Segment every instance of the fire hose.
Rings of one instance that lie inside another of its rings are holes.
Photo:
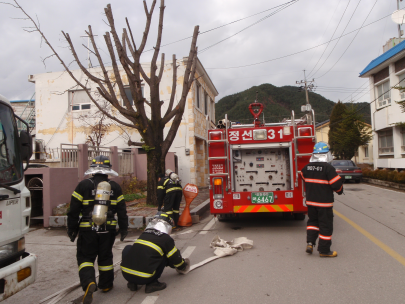
[[[239,251],[252,248],[253,246],[253,241],[248,239],[245,237],[240,237],[228,242],[222,239],[218,236],[215,236],[211,242],[210,247],[215,249],[214,252],[214,256],[204,260],[196,264],[190,266],[190,271],[191,271],[212,261],[224,257],[233,255]],[[80,287],[80,282],[77,282],[45,298],[38,303],[40,304],[49,301],[47,304],[55,304],[77,288]],[[119,267],[121,260],[120,260],[113,264],[114,268],[114,272],[118,271],[121,268]],[[136,241],[132,239],[130,240],[125,240],[125,242],[132,242]],[[97,271],[96,278],[100,275]]]

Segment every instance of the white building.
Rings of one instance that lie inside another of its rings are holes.
[[[59,158],[58,153],[54,153],[60,148],[61,144],[84,144],[90,129],[78,118],[95,111],[96,107],[81,88],[77,86],[73,79],[65,72],[54,72],[33,75],[29,75],[29,81],[35,83],[36,125],[36,140],[43,140],[47,151],[51,151],[48,157]],[[175,152],[177,157],[179,174],[184,183],[190,182],[199,186],[206,186],[208,174],[208,165],[206,152],[207,148],[207,129],[215,126],[215,97],[219,94],[210,78],[199,60],[197,62],[196,80],[188,94],[184,115],[176,137],[169,152]],[[133,142],[140,141],[141,137],[135,129],[111,125],[108,132],[101,144],[103,146],[116,146],[123,149],[129,148],[127,144],[129,136]],[[160,86],[160,99],[164,101],[161,113],[165,113],[171,93],[172,83],[172,65],[167,63]],[[183,58],[178,64],[177,77],[177,95],[175,99],[175,104],[180,98],[187,58]],[[73,70],[73,75],[85,83],[85,76],[81,70]],[[150,92],[147,83],[143,88],[144,96],[149,100]],[[92,92],[96,92],[96,86],[89,81],[88,87]],[[93,68],[89,70],[93,74],[101,73],[101,68]],[[124,85],[128,85],[128,81],[122,70]],[[172,122],[168,122],[165,129],[166,135]],[[150,65],[149,64],[142,64],[147,71]],[[111,76],[113,75],[111,67]]]
[[[370,62],[368,66],[360,73],[360,77],[365,78],[369,78],[370,86],[370,101],[373,136],[373,142],[374,168],[405,169],[405,114],[398,103],[405,100],[405,93],[392,87],[399,86],[405,87],[405,40],[389,49],[385,48],[386,52]]]

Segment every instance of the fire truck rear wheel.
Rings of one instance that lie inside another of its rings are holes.
[[[304,220],[305,218],[305,214],[301,213],[294,213],[294,219],[297,220]]]

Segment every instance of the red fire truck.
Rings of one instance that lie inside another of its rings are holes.
[[[274,212],[282,212],[286,216],[293,215],[296,220],[304,220],[307,209],[305,201],[304,183],[299,173],[308,162],[316,142],[315,131],[315,113],[308,104],[301,109],[309,112],[303,118],[296,119],[293,111],[290,119],[285,119],[280,123],[266,123],[258,121],[263,108],[263,104],[255,102],[249,105],[249,109],[254,119],[253,124],[242,124],[229,122],[225,114],[225,120],[219,122],[217,128],[208,131],[208,149],[210,192],[210,211],[221,220],[234,217],[243,213]]]

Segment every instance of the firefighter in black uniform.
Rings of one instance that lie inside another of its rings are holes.
[[[162,211],[170,215],[173,218],[176,228],[179,217],[179,212],[180,204],[182,197],[182,189],[178,175],[169,169],[165,171],[168,176],[161,174],[158,176],[159,178],[157,190],[158,204],[158,211]]]
[[[179,274],[185,274],[189,272],[190,268],[190,260],[182,258],[180,252],[175,246],[175,242],[170,236],[171,231],[174,224],[173,220],[167,213],[161,213],[160,215],[156,215],[149,223],[145,230],[138,238],[133,245],[129,245],[125,247],[122,253],[122,259],[121,268],[123,276],[128,282],[127,287],[132,291],[138,291],[138,285],[145,285],[145,293],[149,293],[165,289],[167,284],[158,281],[165,267],[169,266],[176,269]]]
[[[83,303],[91,303],[93,294],[96,291],[97,287],[104,292],[108,292],[113,288],[114,272],[112,250],[116,235],[121,234],[121,242],[127,236],[128,220],[125,201],[122,192],[121,188],[116,182],[108,180],[108,175],[119,176],[116,172],[111,169],[111,165],[107,156],[97,156],[93,161],[88,171],[84,175],[92,175],[92,177],[84,180],[79,183],[72,195],[70,207],[68,214],[68,234],[73,242],[78,233],[77,250],[77,259],[79,270],[79,274],[81,285],[85,293],[83,299]],[[95,228],[92,218],[92,214],[95,203],[95,195],[98,184],[104,181],[108,182],[111,186],[110,205],[108,208],[106,223]],[[94,264],[96,257],[98,257],[99,280],[96,286],[96,282]],[[117,214],[119,229],[116,233],[117,222],[114,215]],[[82,217],[79,222],[80,213]]]
[[[336,257],[338,252],[330,250],[333,230],[333,213],[334,191],[340,195],[343,193],[343,181],[333,166],[328,163],[333,160],[327,144],[323,142],[319,142],[314,146],[314,150],[309,163],[302,169],[301,173],[302,177],[305,182],[306,194],[306,203],[308,207],[307,238],[307,243],[306,252],[312,254],[316,241],[319,235],[318,251],[321,257]]]

